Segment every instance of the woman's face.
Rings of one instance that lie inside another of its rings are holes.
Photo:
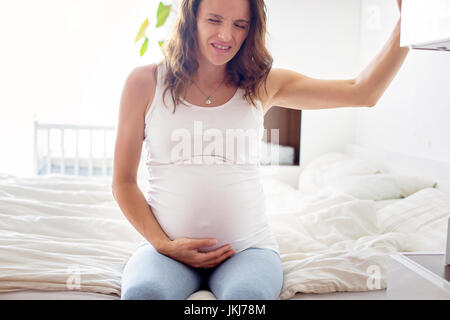
[[[233,58],[237,53],[248,34],[250,26],[250,6],[248,0],[202,0],[197,11],[197,40],[198,48],[197,55],[201,55],[214,65],[221,65],[225,64]],[[214,45],[228,48],[224,50],[213,46]]]

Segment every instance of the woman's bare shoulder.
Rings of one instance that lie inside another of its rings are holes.
[[[148,89],[148,88],[155,87],[157,80],[157,63],[147,65],[139,66],[133,69],[130,74],[130,78],[133,77],[135,81],[135,84],[141,87]]]
[[[157,63],[135,67],[130,73],[128,78],[134,88],[134,91],[139,92],[139,95],[146,101],[145,106],[145,111],[144,115],[146,114],[149,108],[152,103],[156,89],[157,79]]]

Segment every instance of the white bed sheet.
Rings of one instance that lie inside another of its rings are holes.
[[[47,291],[66,291],[68,295],[75,294],[70,288],[97,295],[101,294],[118,298],[120,294],[120,280],[122,269],[138,244],[143,240],[124,217],[112,196],[110,178],[90,178],[63,176],[54,176],[35,178],[21,178],[3,174],[0,178],[0,289],[2,296],[21,295],[18,291],[28,290]],[[279,243],[284,272],[284,285],[279,299],[327,298],[323,294],[346,291],[348,298],[353,293],[377,290],[375,294],[362,294],[361,296],[383,297],[386,286],[386,271],[388,253],[414,250],[410,245],[411,234],[395,232],[384,233],[379,230],[376,211],[402,199],[385,201],[359,200],[344,194],[340,194],[327,197],[304,195],[294,188],[275,179],[266,177],[262,180],[266,197],[269,220]],[[443,251],[442,243],[428,242],[425,234],[420,249],[428,247],[430,251]],[[193,294],[189,299],[214,299],[211,292],[203,290]],[[373,282],[373,270],[377,270],[378,278]],[[140,180],[140,187],[146,189],[146,182]],[[431,224],[435,221],[427,220],[422,222]],[[434,239],[446,236],[440,233]]]

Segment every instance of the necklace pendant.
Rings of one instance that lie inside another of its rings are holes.
[[[211,103],[211,97],[208,97],[206,101],[204,102],[208,105],[212,104]]]

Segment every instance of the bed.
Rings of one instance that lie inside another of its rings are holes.
[[[445,252],[446,222],[450,214],[450,163],[417,158],[350,144],[341,152],[329,152],[321,155],[303,167],[292,165],[271,165],[261,166],[263,188],[266,194],[267,214],[279,245],[284,271],[284,285],[278,300],[327,299],[386,299],[387,261],[390,254],[400,252]],[[111,176],[73,176],[57,173],[27,178],[0,173],[0,299],[120,299],[120,278],[123,267],[142,239],[122,214],[111,194]],[[187,300],[215,300],[214,294],[207,290],[201,290],[190,295]],[[147,187],[147,181],[139,178],[139,187],[144,191]]]

